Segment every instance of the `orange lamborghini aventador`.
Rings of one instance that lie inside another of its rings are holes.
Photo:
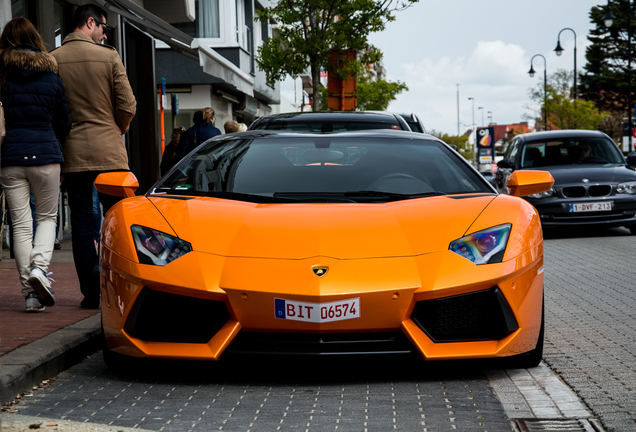
[[[319,355],[393,353],[415,353],[425,360],[489,358],[509,358],[522,367],[539,363],[543,347],[543,238],[537,210],[520,197],[548,190],[554,181],[548,171],[515,171],[507,181],[512,195],[501,195],[460,155],[436,138],[424,134],[399,131],[377,131],[316,134],[255,131],[221,136],[200,145],[143,196],[134,196],[136,181],[131,173],[100,174],[95,184],[101,192],[128,197],[112,207],[103,224],[100,258],[103,327],[106,343],[104,354],[107,364],[131,357],[217,360],[228,354],[257,353]]]

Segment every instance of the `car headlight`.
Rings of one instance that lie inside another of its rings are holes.
[[[131,229],[139,262],[145,264],[164,266],[178,258],[192,251],[192,247],[190,243],[165,233],[149,228],[137,225],[132,225]]]
[[[555,192],[553,188],[550,189],[546,191],[530,195],[527,196],[527,197],[539,199],[540,198],[550,197],[550,196],[554,195]]]
[[[636,181],[629,181],[631,182],[627,182],[619,183],[617,186],[617,193],[619,193],[636,194]]]
[[[505,251],[511,228],[511,224],[505,224],[486,229],[461,238],[450,243],[449,250],[463,257],[476,264],[481,264],[501,262]]]

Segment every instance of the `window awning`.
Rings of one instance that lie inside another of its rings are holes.
[[[178,51],[191,57],[196,58],[196,51],[192,50],[191,46],[193,38],[174,27],[165,21],[157,17],[145,9],[128,0],[96,0],[108,11],[112,11],[126,18],[133,23],[143,31],[164,42]]]
[[[165,21],[171,24],[187,22],[192,22],[195,18],[195,0],[145,0],[143,3],[146,10]]]
[[[254,80],[251,76],[209,47],[198,44],[198,40],[186,34],[129,0],[96,0],[102,4],[106,10],[112,11],[123,16],[141,29],[157,39],[162,41],[177,51],[192,58],[197,59],[204,72],[221,80],[233,86],[242,92],[250,96],[254,95],[253,90]]]
[[[248,74],[243,71],[228,60],[209,47],[203,45],[199,45],[197,39],[195,39],[192,47],[198,49],[199,55],[199,61],[205,73],[219,78],[238,89],[240,91],[250,96],[254,96],[253,90],[254,84],[254,79]]]

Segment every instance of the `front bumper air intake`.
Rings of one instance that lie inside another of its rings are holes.
[[[493,340],[498,340],[517,330],[519,326],[511,309],[498,286],[490,289],[461,295],[417,302],[412,315],[413,321],[435,342],[459,342]]]
[[[224,302],[190,297],[148,289],[144,288],[138,297],[123,328],[128,334],[143,341],[150,342],[206,343],[217,333],[230,317]]]

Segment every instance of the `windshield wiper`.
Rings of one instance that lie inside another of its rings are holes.
[[[446,195],[446,193],[438,191],[434,191],[411,194],[396,193],[392,192],[388,192],[369,190],[364,190],[360,191],[351,191],[345,192],[344,196],[351,196],[374,197],[385,197],[401,199],[415,198],[431,196],[437,196]]]
[[[367,190],[363,190],[361,191],[333,192],[277,192],[272,195],[275,197],[279,197],[294,198],[300,200],[303,198],[320,198],[337,200],[338,199],[349,199],[357,197],[370,198],[388,198],[392,200],[400,200],[430,196],[446,195],[444,192],[435,191],[413,194],[406,194]]]
[[[292,199],[286,199],[282,197],[276,197],[253,194],[245,193],[222,191],[197,191],[190,189],[174,189],[166,187],[154,189],[154,195],[162,196],[164,192],[168,194],[179,195],[188,195],[195,196],[212,197],[229,199],[243,201],[258,203],[287,203],[297,201]]]
[[[346,195],[342,192],[276,192],[271,195],[275,198],[297,201],[316,202],[356,202],[344,196]]]

